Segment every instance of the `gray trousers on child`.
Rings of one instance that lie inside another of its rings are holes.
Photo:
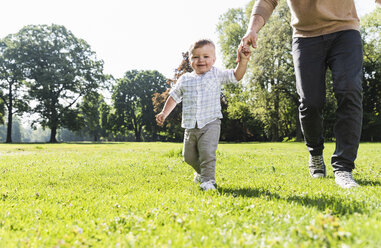
[[[336,148],[332,157],[331,161],[334,171],[352,171],[355,167],[354,162],[356,158],[361,134],[362,124],[362,66],[363,58],[361,37],[359,32],[355,30],[346,30],[316,37],[308,38],[293,38],[293,53],[297,90],[300,97],[300,101],[299,112],[301,125],[307,147],[311,155],[315,156],[322,154],[324,146],[323,131],[323,119],[322,115],[325,102],[326,92],[325,80],[327,67],[332,70],[333,88],[337,101],[336,119],[334,126],[334,133],[336,140]]]
[[[215,175],[216,153],[217,148],[220,136],[220,130],[221,120],[217,119],[200,129],[199,128],[187,129],[185,130],[184,137],[183,155],[185,162],[192,166],[196,172],[201,175],[201,182],[215,181]]]

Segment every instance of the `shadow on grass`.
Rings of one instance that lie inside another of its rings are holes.
[[[316,208],[321,211],[331,210],[333,214],[342,216],[345,215],[350,215],[356,213],[362,213],[367,206],[364,202],[360,202],[346,199],[338,198],[326,195],[295,195],[282,197],[277,193],[269,191],[271,190],[260,188],[240,188],[236,189],[228,188],[224,188],[218,187],[218,191],[222,194],[229,194],[235,197],[252,197],[263,198],[270,201],[281,201],[289,203],[293,202],[303,206]]]
[[[377,180],[373,180],[363,179],[354,178],[357,183],[361,186],[381,186],[381,181]],[[335,177],[332,175],[330,175],[325,178],[329,179],[333,179],[333,181]]]
[[[381,182],[380,181],[364,179],[355,179],[361,187],[362,186],[381,186]]]

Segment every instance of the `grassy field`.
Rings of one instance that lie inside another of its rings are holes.
[[[182,162],[181,151],[182,145],[173,143],[112,143],[108,144],[0,144],[0,247],[381,247],[381,144],[367,143],[360,146],[354,177],[362,187],[348,190],[342,189],[335,185],[331,166],[328,167],[328,178],[311,180],[306,166],[308,155],[303,143],[274,143],[220,144],[217,153],[217,166],[216,175],[218,192],[203,192],[192,182],[193,174],[191,167]],[[328,166],[335,144],[327,143],[324,157]]]

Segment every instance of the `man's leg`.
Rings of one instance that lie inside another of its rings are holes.
[[[331,160],[334,171],[344,171],[351,172],[355,167],[354,162],[356,158],[361,135],[362,123],[362,71],[363,53],[361,37],[359,32],[354,30],[348,30],[336,33],[337,35],[333,41],[328,56],[328,63],[332,73],[334,85],[333,85],[338,107],[336,113],[336,119],[334,127],[334,132],[336,140],[336,148]]]
[[[326,169],[322,155],[324,147],[323,128],[323,122],[322,113],[325,102],[325,93],[326,89],[325,85],[326,65],[326,42],[323,36],[310,38],[294,38],[293,43],[293,55],[296,79],[296,86],[300,99],[299,114],[301,126],[307,148],[310,154],[309,165],[309,171],[311,176],[315,178],[326,177]]]

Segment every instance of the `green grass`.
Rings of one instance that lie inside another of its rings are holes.
[[[182,162],[181,154],[182,144],[168,143],[127,143],[91,144],[30,144],[0,145],[0,247],[305,247],[381,247],[381,144],[369,143],[360,145],[354,177],[363,187],[347,190],[339,188],[335,185],[331,167],[328,166],[328,178],[314,180],[309,177],[306,165],[308,156],[304,143],[272,143],[220,144],[217,153],[216,177],[218,186],[218,192],[203,192],[192,182],[193,174],[191,167]],[[334,143],[327,143],[324,156],[328,165],[334,148]]]

